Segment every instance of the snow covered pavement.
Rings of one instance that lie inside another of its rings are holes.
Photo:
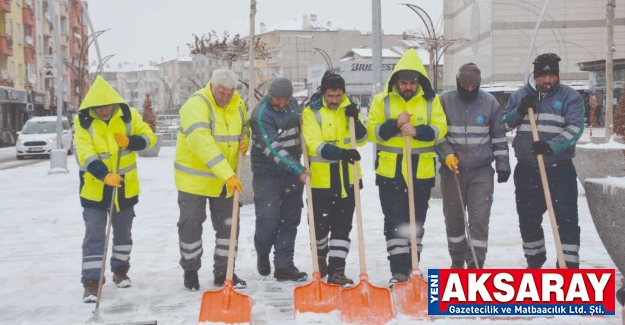
[[[45,160],[26,166],[0,171],[0,248],[0,324],[83,324],[90,316],[95,305],[82,303],[82,286],[80,282],[81,248],[84,227],[78,194],[79,180],[74,156],[68,158],[69,174],[48,175],[49,161]],[[179,264],[178,238],[176,223],[178,219],[177,193],[173,180],[173,165],[174,147],[164,147],[157,158],[137,158],[142,191],[133,228],[134,244],[129,275],[132,280],[132,288],[119,289],[112,283],[112,274],[107,270],[100,311],[102,318],[109,323],[151,320],[158,320],[158,324],[196,324],[202,291],[212,288],[212,260],[214,236],[209,220],[205,222],[203,268],[199,271],[201,291],[189,292],[183,288],[183,272]],[[239,291],[251,296],[254,303],[253,324],[294,324],[292,295],[295,284],[274,281],[273,277],[260,277],[256,270],[256,255],[253,244],[254,224],[254,205],[246,205],[241,210],[241,231],[236,273],[248,282],[248,288]],[[514,200],[514,187],[512,178],[507,184],[496,184],[490,227],[489,251],[486,262],[486,268],[525,268]],[[362,149],[365,188],[362,195],[367,265],[370,280],[374,285],[387,286],[390,275],[383,231],[383,217],[375,184],[370,143]],[[432,200],[426,224],[422,269],[450,266],[440,200]],[[578,185],[580,193],[578,201],[582,233],[580,253],[582,268],[615,268],[599,238],[589,214],[582,185]],[[529,320],[496,320],[438,318],[431,323],[440,324],[621,324],[620,316],[596,317],[564,316]],[[310,259],[308,229],[304,210],[296,244],[296,266],[310,274],[312,268]],[[347,259],[347,275],[357,281],[359,272],[356,233],[354,226],[351,251]],[[545,214],[544,224],[548,253],[547,267],[554,267],[556,256],[548,218]],[[415,322],[400,316],[396,324],[409,324]],[[622,312],[619,305],[617,315]]]

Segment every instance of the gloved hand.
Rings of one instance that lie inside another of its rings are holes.
[[[528,111],[528,107],[532,107],[535,113],[536,107],[535,102],[536,104],[536,98],[532,95],[528,94],[522,98],[517,110],[517,113],[522,116],[523,116],[527,115]]]
[[[511,174],[511,172],[509,171],[497,171],[498,179],[497,177],[497,182],[499,183],[503,183],[507,182]]]
[[[123,178],[119,175],[115,173],[108,173],[103,180],[103,182],[107,185],[112,187],[116,187],[120,188],[121,187],[121,183],[123,180]]]
[[[351,164],[355,164],[355,161],[360,161],[361,157],[359,153],[356,149],[345,149],[341,152],[340,157],[340,159],[346,161]]]
[[[353,117],[356,119],[358,118],[359,112],[357,105],[353,104],[351,104],[345,107],[345,116],[349,117]]]
[[[226,180],[227,193],[229,194],[233,194],[235,189],[241,194],[243,190],[243,186],[241,182],[236,176],[233,176]]]
[[[445,161],[446,166],[451,170],[455,171],[458,175],[459,174],[458,167],[459,160],[457,158],[454,154],[450,154],[446,156]]]
[[[246,143],[242,142],[241,142],[239,146],[240,149],[243,157],[245,157],[247,153],[248,149],[248,145]]]
[[[544,155],[551,156],[553,155],[553,151],[549,144],[543,141],[536,141],[532,143],[531,151],[535,156],[540,155]]]
[[[117,143],[122,149],[125,149],[129,144],[129,138],[124,134],[116,133],[114,136]]]

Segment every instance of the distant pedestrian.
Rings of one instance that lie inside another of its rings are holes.
[[[314,94],[303,112],[303,131],[310,159],[311,182],[317,246],[319,268],[322,277],[328,275],[327,283],[343,286],[351,286],[354,281],[345,275],[345,260],[348,254],[351,241],[349,235],[351,231],[355,205],[354,186],[362,187],[361,176],[354,180],[353,171],[353,164],[359,164],[361,157],[357,149],[351,149],[349,117],[353,117],[355,121],[355,136],[359,147],[367,143],[367,131],[356,105],[352,103],[345,91],[345,81],[340,75],[327,71],[322,78],[319,92]]]
[[[175,183],[178,190],[178,202],[180,213],[178,224],[180,263],[184,271],[184,286],[189,290],[199,290],[198,270],[201,266],[201,258],[203,254],[203,222],[207,219],[206,206],[208,200],[210,211],[212,226],[216,234],[213,261],[214,286],[224,286],[230,242],[234,190],[242,192],[244,186],[235,174],[238,150],[247,153],[249,138],[249,124],[244,102],[235,89],[239,80],[234,72],[224,69],[215,69],[208,85],[194,93],[180,109],[181,123],[177,141],[174,168]],[[246,281],[233,274],[233,287],[241,288],[246,286]]]
[[[280,281],[304,281],[308,276],[293,264],[295,240],[301,217],[303,187],[310,172],[299,162],[302,154],[300,137],[301,133],[300,117],[301,111],[296,99],[292,97],[293,91],[292,83],[289,79],[281,77],[275,79],[270,86],[267,94],[258,104],[252,113],[251,120],[252,135],[251,160],[256,218],[256,226],[254,242],[257,253],[257,267],[259,274],[266,276],[271,273],[271,264],[269,258],[272,246],[274,250],[274,277]]]
[[[76,126],[75,131],[76,156],[80,169],[80,197],[85,225],[85,234],[82,247],[82,282],[84,287],[83,302],[96,302],[106,234],[107,214],[112,199],[116,202],[112,222],[113,238],[112,255],[110,260],[113,282],[120,288],[131,287],[131,282],[127,274],[130,267],[130,254],[133,244],[131,233],[133,220],[135,216],[134,207],[138,202],[139,188],[138,170],[136,163],[136,152],[156,145],[156,137],[148,124],[143,121],[141,115],[133,108],[129,106],[124,100],[102,77],[98,76],[83,100],[74,121]],[[117,196],[113,198],[113,187],[118,187]],[[118,158],[120,162],[118,170],[117,165]]]
[[[439,170],[441,177],[441,188],[449,253],[452,261],[451,268],[464,268],[465,260],[468,268],[482,268],[486,257],[491,206],[493,201],[494,183],[493,177],[496,169],[498,183],[507,182],[511,172],[509,161],[508,145],[499,104],[495,97],[488,93],[480,90],[481,78],[481,71],[474,63],[461,65],[456,76],[456,89],[445,92],[439,97],[447,119],[448,131],[446,137],[437,143],[444,160]],[[466,230],[471,237],[478,264],[476,265],[466,238],[463,212],[466,208],[468,215],[468,223],[470,227]],[[461,203],[456,177],[460,186],[464,207]],[[495,170],[491,165],[495,160]]]
[[[533,76],[524,87],[518,90],[511,96],[503,113],[505,126],[509,130],[518,129],[512,144],[518,161],[514,173],[516,203],[524,252],[529,268],[541,268],[546,260],[544,232],[542,227],[543,215],[547,209],[536,155],[543,155],[554,210],[567,268],[579,268],[580,232],[577,201],[578,196],[576,171],[572,161],[575,154],[576,143],[583,132],[584,105],[582,96],[575,90],[559,81],[559,56],[553,53],[540,54],[535,60]],[[534,112],[540,141],[533,140],[528,114],[530,106]]]

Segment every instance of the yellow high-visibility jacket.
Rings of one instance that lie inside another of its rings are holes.
[[[319,93],[312,95],[311,102],[303,109],[303,132],[310,160],[311,185],[312,189],[327,189],[328,194],[340,194],[342,198],[347,196],[345,180],[347,177],[349,186],[354,185],[353,170],[353,165],[339,159],[338,156],[343,149],[351,149],[349,122],[345,114],[345,107],[351,103],[348,96],[344,94],[340,106],[334,110],[328,108]],[[367,141],[367,133],[363,123],[362,132],[356,132],[357,146],[363,146]],[[363,177],[359,166],[359,180]],[[362,123],[362,117],[359,114],[359,119]],[[346,170],[348,175],[345,175]]]
[[[180,126],[176,149],[174,171],[176,188],[180,191],[203,196],[218,197],[225,191],[224,186],[226,180],[235,175],[240,136],[244,134],[243,140],[245,144],[249,144],[249,123],[245,104],[237,92],[235,91],[231,100],[226,107],[218,107],[212,95],[209,82],[207,86],[199,90],[190,97],[180,110]],[[227,198],[233,195],[228,193]]]
[[[400,59],[386,85],[385,90],[375,96],[369,113],[368,124],[369,139],[377,144],[377,156],[376,183],[392,182],[403,179],[407,184],[407,173],[405,155],[405,142],[404,137],[396,125],[397,118],[405,109],[411,116],[410,124],[417,128],[418,135],[410,139],[411,152],[413,156],[413,176],[418,179],[433,179],[435,175],[435,156],[434,148],[436,141],[444,138],[447,132],[446,117],[439,100],[432,88],[426,71],[420,58],[414,49],[409,49]],[[397,90],[397,72],[403,70],[414,70],[420,74],[418,91],[410,100],[406,101]],[[431,142],[423,139],[428,136],[432,137]],[[401,168],[401,173],[396,172]]]
[[[82,206],[108,209],[112,193],[112,188],[104,184],[103,179],[110,172],[115,172],[123,177],[123,182],[116,199],[116,207],[120,209],[135,205],[138,201],[138,195],[140,191],[135,151],[154,146],[157,140],[155,135],[148,124],[144,122],[140,114],[126,103],[123,99],[102,77],[98,76],[83,100],[79,109],[79,114],[74,118],[75,130],[76,157],[80,170],[80,194]],[[91,107],[107,105],[114,105],[113,113],[108,123],[100,119]],[[127,148],[121,151],[114,137],[115,133],[126,134],[129,138],[130,142]],[[121,156],[119,169],[115,168],[118,156]]]

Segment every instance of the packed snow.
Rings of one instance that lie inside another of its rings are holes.
[[[91,315],[95,305],[82,303],[83,288],[80,282],[81,262],[81,249],[84,227],[78,194],[79,182],[75,158],[71,155],[68,159],[69,174],[48,175],[49,160],[36,160],[22,167],[0,170],[0,197],[2,203],[0,229],[0,324],[84,324]],[[178,237],[176,224],[178,220],[177,192],[173,180],[174,147],[164,147],[157,158],[137,158],[142,192],[135,210],[137,215],[133,228],[133,248],[129,275],[132,281],[131,288],[118,288],[113,284],[110,270],[106,271],[107,282],[103,287],[100,315],[107,323],[157,320],[159,324],[197,324],[201,297],[203,290],[212,289],[212,261],[214,237],[209,218],[204,225],[204,264],[199,273],[201,286],[200,291],[189,292],[183,288],[183,271],[179,265]],[[248,287],[238,291],[253,297],[252,324],[334,323],[338,322],[306,314],[294,321],[293,288],[302,283],[276,282],[272,276],[262,277],[256,272],[256,255],[253,243],[255,217],[253,205],[244,205],[241,210],[240,248],[235,273],[248,282]],[[525,268],[514,198],[514,187],[512,177],[506,184],[496,184],[490,226],[489,250],[485,267],[490,268]],[[383,231],[383,217],[374,180],[372,144],[362,147],[364,183],[362,194],[367,270],[372,284],[387,287],[390,275]],[[432,199],[428,213],[421,265],[424,272],[429,268],[445,268],[452,264],[448,255],[441,200]],[[594,317],[567,316],[527,318],[486,317],[482,318],[434,318],[432,324],[620,324],[621,307],[617,306],[616,316]],[[585,268],[615,268],[598,236],[589,213],[583,188],[578,184],[580,194],[578,202],[581,231],[581,266]],[[304,208],[296,244],[295,265],[311,275],[312,269],[306,212]],[[357,235],[355,226],[351,234],[352,243],[346,270],[348,276],[357,281],[359,272]],[[548,259],[545,267],[555,267],[556,257],[549,218],[545,216],[543,225],[547,241]],[[410,319],[399,314],[392,323],[400,325],[415,323]],[[617,286],[621,276],[617,271]],[[517,161],[511,156],[513,166]]]

